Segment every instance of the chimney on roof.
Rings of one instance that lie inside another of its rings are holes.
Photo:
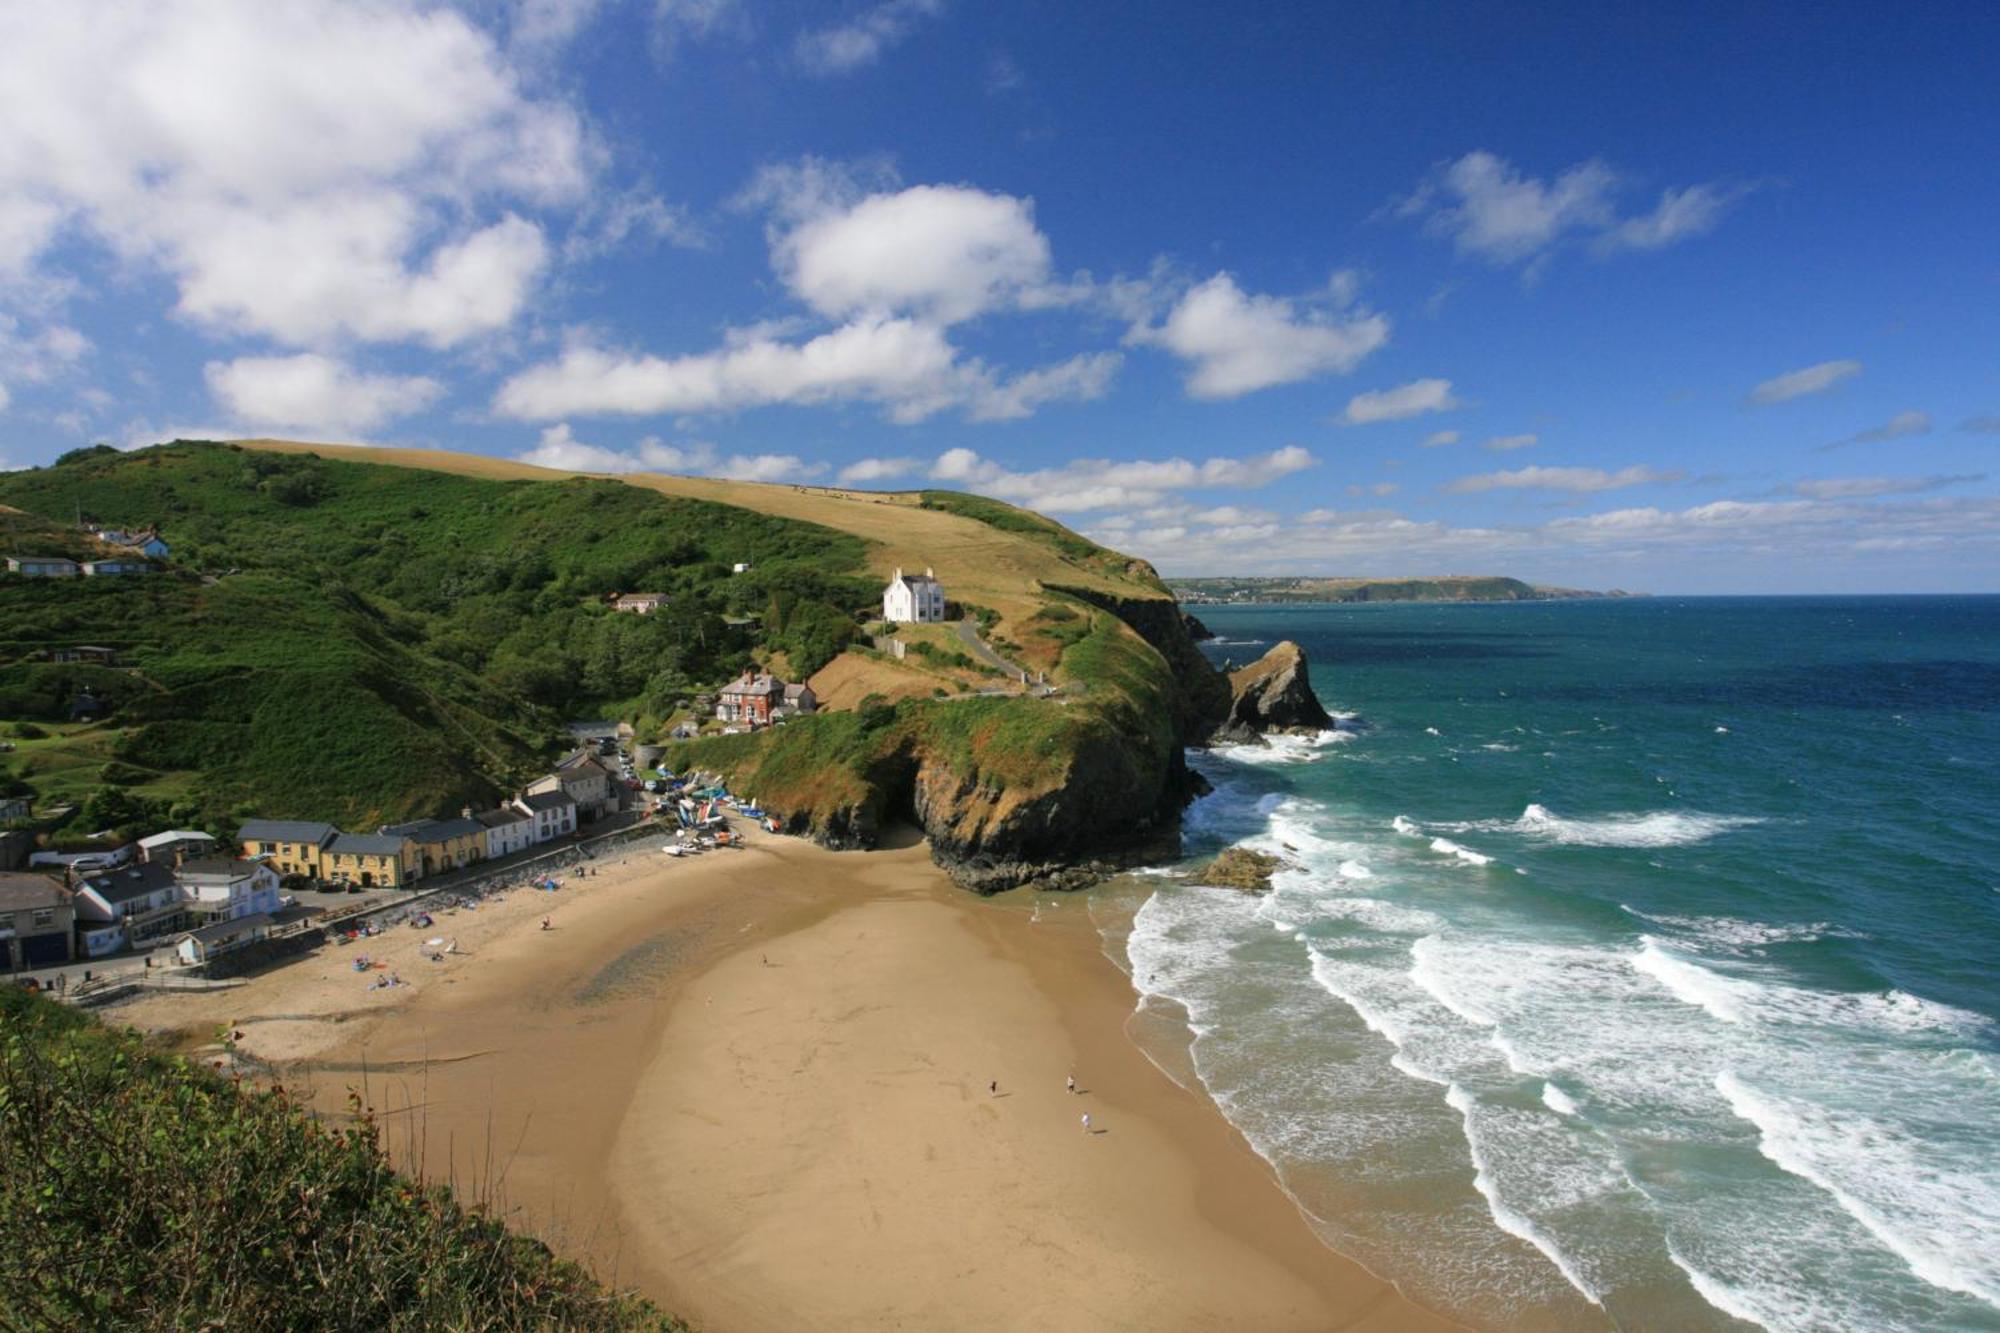
[[[926,565],[925,574],[926,578],[934,579],[934,571],[932,567]]]
[[[473,815],[473,811],[472,806],[468,805],[461,808],[461,817],[470,819]]]

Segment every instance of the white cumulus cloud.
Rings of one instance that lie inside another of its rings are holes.
[[[1825,392],[1861,372],[1864,366],[1858,360],[1842,359],[1819,363],[1770,378],[1754,386],[1748,396],[1748,402],[1757,405],[1770,405]]]
[[[329,435],[365,434],[391,420],[427,408],[443,394],[443,386],[428,377],[363,374],[332,357],[314,352],[287,356],[248,357],[206,364],[203,375],[216,401],[235,418],[260,427],[282,427]]]
[[[1540,441],[1538,435],[1533,433],[1521,433],[1509,435],[1492,437],[1484,441],[1481,447],[1487,450],[1497,452],[1510,452],[1534,446]]]
[[[748,331],[716,351],[670,358],[577,345],[553,361],[521,371],[503,384],[494,401],[499,414],[525,420],[548,420],[575,415],[642,415],[723,412],[776,404],[806,405],[852,402],[879,404],[892,421],[908,424],[957,406],[974,419],[1015,418],[1052,399],[1091,397],[1102,392],[1116,366],[1116,359],[1086,358],[1008,379],[975,360],[962,358],[937,325],[904,318],[864,318],[803,341],[788,341],[761,330]]]
[[[1048,513],[1066,513],[1161,504],[1173,492],[1212,489],[1258,489],[1316,464],[1307,450],[1294,445],[1243,458],[1215,457],[1197,463],[1188,459],[1138,460],[1077,459],[1061,467],[1016,472],[967,448],[954,448],[940,455],[930,470],[932,478]]]
[[[777,237],[773,249],[774,267],[797,296],[820,313],[834,318],[874,311],[920,314],[950,325],[1006,303],[1048,280],[1050,245],[1034,223],[1031,201],[961,186],[926,185],[867,197],[850,207],[815,216]]]
[[[1464,494],[1506,489],[1541,489],[1580,493],[1593,493],[1639,485],[1666,483],[1683,479],[1685,474],[1679,471],[1664,471],[1644,466],[1630,466],[1614,472],[1595,468],[1539,466],[1461,477],[1441,488],[1448,493]]]
[[[825,464],[807,462],[795,455],[725,453],[706,441],[676,445],[648,436],[628,451],[592,444],[576,439],[568,423],[558,423],[543,430],[536,446],[517,456],[520,461],[561,470],[603,473],[655,472],[765,482],[808,479],[825,473]]]
[[[837,474],[837,480],[843,484],[857,485],[910,475],[924,468],[923,460],[911,457],[862,458],[841,468]]]
[[[1440,430],[1426,437],[1421,443],[1423,447],[1430,448],[1449,446],[1459,443],[1461,439],[1461,433],[1456,430]]]
[[[1424,378],[1391,389],[1365,392],[1350,398],[1342,417],[1349,425],[1406,419],[1428,413],[1450,411],[1463,405],[1454,395],[1450,379]]]
[[[1419,219],[1428,232],[1451,240],[1459,252],[1504,265],[1541,256],[1571,236],[1593,238],[1598,252],[1660,249],[1713,229],[1730,206],[1748,190],[1744,186],[1713,183],[1665,189],[1651,212],[1621,217],[1617,198],[1624,183],[1619,173],[1595,158],[1583,161],[1546,180],[1525,173],[1491,151],[1476,150],[1436,167],[1421,185],[1394,208],[1399,216]]]
[[[1889,442],[1899,439],[1930,434],[1933,424],[1928,412],[1908,410],[1896,414],[1883,424],[1861,431],[1841,442],[1860,444]]]
[[[1984,474],[1958,474],[1960,475],[1891,476],[1809,479],[1798,482],[1794,488],[1799,494],[1818,499],[1853,499],[1926,493],[1956,485],[1984,481]]]
[[[903,40],[919,22],[943,12],[943,0],[883,0],[840,22],[799,33],[792,48],[795,60],[808,72],[827,75],[846,73],[878,61],[888,48]]]
[[[1385,315],[1350,307],[1351,287],[1345,283],[1331,283],[1327,297],[1308,301],[1244,292],[1229,273],[1220,273],[1181,294],[1160,325],[1134,328],[1129,341],[1162,347],[1192,366],[1186,382],[1190,396],[1219,400],[1331,373],[1345,373],[1388,341],[1391,326]]]
[[[581,120],[565,102],[531,97],[492,38],[455,9],[407,1],[265,0],[256,4],[151,4],[132,0],[88,4],[13,5],[0,14],[0,275],[39,277],[57,240],[76,234],[101,244],[126,263],[162,273],[178,288],[178,313],[202,324],[308,345],[348,338],[452,345],[511,323],[545,267],[548,245],[524,210],[576,200],[593,171]]]

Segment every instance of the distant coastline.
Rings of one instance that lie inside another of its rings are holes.
[[[1600,591],[1531,584],[1511,577],[1457,575],[1393,579],[1292,576],[1194,577],[1167,580],[1176,598],[1185,605],[1245,605],[1303,603],[1421,602],[1512,602],[1635,597],[1646,595],[1618,589]]]

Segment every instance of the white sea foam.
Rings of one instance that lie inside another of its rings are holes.
[[[1501,1229],[1527,1242],[1543,1253],[1571,1285],[1595,1305],[1602,1305],[1602,1295],[1585,1276],[1572,1257],[1549,1235],[1530,1218],[1511,1206],[1495,1183],[1493,1165],[1481,1147],[1481,1135],[1475,1121],[1476,1101],[1465,1089],[1454,1083],[1447,1088],[1446,1102],[1464,1118],[1474,1169],[1474,1187],[1486,1200],[1495,1222]]]
[[[1634,848],[1688,845],[1702,842],[1728,831],[1763,822],[1756,817],[1707,814],[1698,812],[1668,811],[1612,814],[1594,818],[1564,818],[1537,804],[1530,804],[1511,826],[1520,833],[1558,844]]]
[[[1864,934],[1827,922],[1779,924],[1759,922],[1724,916],[1687,916],[1646,912],[1621,903],[1621,910],[1638,919],[1685,933],[1703,948],[1730,953],[1759,953],[1768,945],[1790,943],[1808,943],[1827,938],[1862,939]]]
[[[1328,747],[1350,742],[1359,732],[1337,727],[1321,730],[1311,735],[1270,735],[1255,744],[1227,744],[1214,747],[1214,752],[1234,762],[1256,765],[1311,763],[1322,756]]]
[[[1373,877],[1373,872],[1368,865],[1360,861],[1352,859],[1342,860],[1338,868],[1338,872],[1341,877],[1349,879],[1368,879]]]
[[[1636,945],[1551,934],[1557,923],[1521,920],[1501,881],[1479,895],[1425,893],[1455,869],[1431,839],[1463,830],[1590,845],[1678,845],[1751,821],[1666,811],[1568,820],[1533,806],[1518,819],[1464,826],[1399,816],[1387,827],[1297,796],[1260,806],[1245,795],[1237,803],[1231,834],[1290,861],[1261,901],[1165,887],[1137,914],[1127,952],[1142,993],[1172,995],[1187,1013],[1202,1082],[1254,1147],[1275,1164],[1321,1161],[1383,1181],[1452,1157],[1460,1133],[1478,1184],[1464,1211],[1525,1240],[1554,1267],[1523,1280],[1524,1247],[1460,1252],[1514,1268],[1508,1280],[1597,1289],[1618,1313],[1618,1283],[1684,1291],[1684,1323],[1700,1323],[1675,1271],[1712,1307],[1781,1329],[1982,1327],[2000,1245],[2000,1068],[1984,1050],[1995,1030],[1983,1017],[1897,990],[1841,994],[1806,986],[1756,950],[1847,933],[1829,922],[1775,924],[1731,917],[1628,912],[1653,930]],[[1621,1174],[1620,1152],[1672,1163],[1680,1143],[1700,1149],[1715,1172],[1646,1171],[1642,1197]],[[1753,1077],[1767,1123],[1752,1138],[1719,1075]],[[1307,1032],[1332,1037],[1315,1064]],[[1438,1224],[1411,1214],[1408,1237]],[[1261,831],[1236,830],[1247,814],[1261,814]],[[1663,826],[1660,816],[1724,824]]]
[[[1824,1029],[1846,1029],[1867,1035],[1896,1037],[1929,1033],[1972,1038],[1989,1032],[1994,1024],[1983,1015],[1893,989],[1879,992],[1835,992],[1726,974],[1676,953],[1651,936],[1641,936],[1642,947],[1632,960],[1634,969],[1655,979],[1685,1003],[1698,1006],[1725,1023]]]
[[[1727,1068],[1716,1077],[1716,1086],[1738,1116],[1758,1127],[1760,1151],[1774,1163],[1830,1193],[1846,1211],[1929,1284],[1978,1298],[2000,1309],[2000,1195],[1991,1176],[1960,1168],[1955,1158],[1883,1124],[1851,1112],[1837,1114],[1819,1106],[1755,1087]]]
[[[1433,837],[1429,845],[1432,851],[1445,855],[1453,856],[1466,863],[1475,866],[1484,866],[1492,864],[1492,857],[1474,851],[1443,837]]]

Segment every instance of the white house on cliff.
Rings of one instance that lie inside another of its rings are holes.
[[[935,622],[945,620],[945,599],[942,586],[928,567],[922,575],[906,575],[899,567],[883,595],[883,619],[890,623]]]

